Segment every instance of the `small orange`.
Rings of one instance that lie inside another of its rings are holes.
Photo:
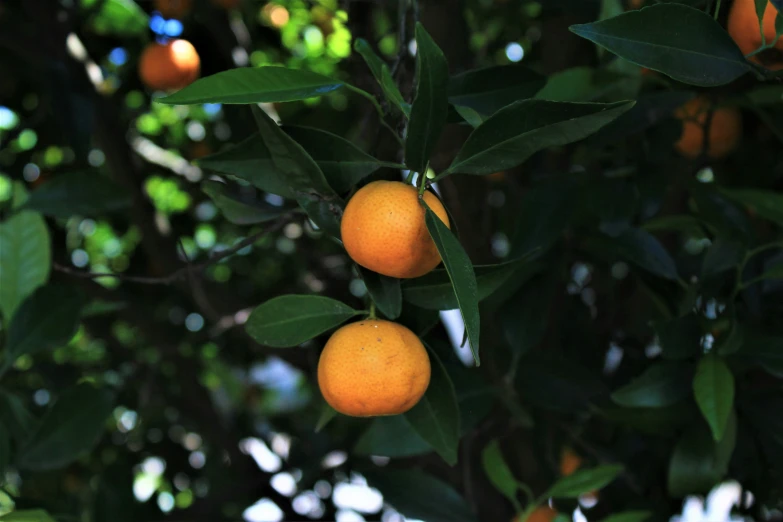
[[[519,515],[513,519],[513,522],[552,522],[557,515],[557,511],[552,508],[548,506],[540,506],[533,511],[527,518],[525,521],[520,521],[521,515]]]
[[[182,18],[189,12],[192,6],[192,0],[154,0],[154,6],[155,10],[159,11],[164,18]]]
[[[163,44],[155,42],[150,44],[142,53],[139,63],[139,73],[142,81],[149,89],[167,91],[180,89],[190,84],[198,78],[200,70],[200,59],[198,53],[190,42],[180,39],[176,39]]]
[[[676,149],[684,156],[691,158],[696,158],[701,154],[704,147],[705,133],[705,126],[712,103],[706,97],[698,97],[691,100],[675,111],[675,117],[683,121],[683,130],[680,138],[675,145]],[[735,108],[723,107],[714,109],[709,128],[709,143],[707,147],[707,155],[711,158],[721,158],[733,151],[740,141],[742,133],[742,120],[741,113]]]
[[[581,467],[582,463],[582,458],[570,448],[566,448],[561,452],[560,467],[560,475],[564,477],[571,475]]]
[[[375,272],[392,277],[405,278],[419,277],[431,271],[441,262],[441,258],[425,224],[425,211],[419,200],[418,189],[401,182],[375,181],[361,188],[349,201],[342,216],[341,229],[342,240],[350,257],[360,265]],[[440,201],[433,193],[425,192],[422,198],[443,223],[449,226],[448,214]]]
[[[431,370],[428,354],[418,337],[409,329],[399,324],[385,320],[367,319],[340,328],[329,339],[320,357],[318,368],[318,384],[324,398],[335,410],[346,415],[361,417],[401,414],[414,406],[424,394],[430,382]]]
[[[729,13],[727,30],[745,56],[759,48],[762,44],[760,28],[754,0],[735,0]],[[765,39],[768,44],[775,42],[775,48],[763,51],[749,59],[772,70],[783,70],[783,39],[776,40],[775,22],[778,11],[771,1],[767,3],[763,19],[763,28]]]

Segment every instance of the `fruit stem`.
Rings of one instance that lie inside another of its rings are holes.
[[[424,193],[427,185],[427,173],[429,169],[429,164],[428,162],[423,171],[424,172],[419,173],[419,194],[421,197]]]
[[[376,315],[376,305],[373,299],[371,298],[370,297],[370,302],[369,319],[373,320],[377,318]]]

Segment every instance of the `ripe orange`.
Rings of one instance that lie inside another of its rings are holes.
[[[730,11],[728,21],[728,32],[745,55],[757,50],[762,44],[761,33],[754,0],[735,0]],[[749,59],[772,70],[783,70],[783,39],[776,40],[775,20],[778,12],[772,2],[768,2],[763,18],[763,30],[767,44],[775,43],[775,48],[764,51]]]
[[[527,520],[523,521],[520,520],[521,514],[514,518],[512,522],[552,522],[557,515],[557,511],[552,508],[548,506],[540,506],[535,510],[528,516]]]
[[[159,11],[164,18],[182,18],[190,11],[192,4],[192,0],[154,0],[154,6],[155,10]]]
[[[683,121],[683,129],[681,137],[675,145],[676,149],[684,156],[691,158],[696,158],[701,154],[704,147],[705,133],[705,126],[712,103],[707,98],[698,97],[691,100],[675,111],[675,117]],[[724,107],[715,109],[711,119],[709,130],[709,142],[707,148],[707,155],[711,158],[721,158],[732,152],[739,142],[742,134],[742,122],[741,113],[735,108]]]
[[[425,224],[425,210],[420,203],[417,189],[401,182],[375,181],[358,190],[348,203],[342,218],[341,227],[342,240],[350,257],[361,266],[384,275],[401,278],[416,278],[428,273],[440,263],[441,258]],[[443,223],[449,226],[448,216],[442,204],[434,194],[425,191],[423,199]]]
[[[200,60],[197,52],[191,43],[185,40],[178,39],[162,44],[156,42],[152,43],[143,51],[139,63],[139,72],[142,82],[150,89],[167,91],[180,89],[190,84],[198,78],[200,70]]]
[[[431,369],[428,355],[422,343],[412,331],[402,325],[385,320],[367,319],[340,328],[329,339],[320,357],[318,368],[318,384],[324,398],[335,410],[346,415],[361,417],[400,414],[412,408],[423,396],[430,382]]]
[[[560,473],[563,477],[571,475],[581,467],[582,462],[582,458],[570,448],[566,448],[561,452],[560,469]]]

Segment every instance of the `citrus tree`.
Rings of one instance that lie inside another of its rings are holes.
[[[759,520],[773,520],[780,509],[783,463],[783,251],[783,75],[783,17],[779,0],[356,1],[27,0],[0,5],[0,347],[0,521],[302,520],[418,519],[429,522],[589,520],[611,522],[667,521],[683,510],[683,499],[732,480],[739,492],[730,501],[737,514]]]

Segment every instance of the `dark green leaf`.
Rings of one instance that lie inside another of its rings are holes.
[[[520,289],[500,310],[500,318],[506,340],[509,344],[516,360],[539,344],[543,337],[549,324],[549,318],[552,300],[556,294],[555,278],[542,276]]]
[[[35,428],[37,421],[27,409],[19,397],[8,392],[0,390],[0,418],[4,426],[8,428],[14,438],[17,442],[26,442]]]
[[[370,295],[380,311],[389,319],[396,319],[400,316],[402,309],[402,293],[399,279],[386,276],[372,271],[358,265],[357,266]]]
[[[632,228],[611,240],[615,252],[621,257],[628,261],[637,265],[655,275],[671,280],[678,280],[677,268],[672,258],[659,241],[649,233],[641,229]]]
[[[412,105],[405,144],[405,163],[413,171],[424,173],[448,115],[447,91],[448,87],[448,65],[445,57],[440,49],[421,24],[416,24],[417,61],[416,76],[418,80],[415,99]]]
[[[744,248],[740,244],[721,238],[717,238],[707,250],[702,263],[702,278],[707,278],[721,273],[737,266],[741,263],[744,253]]]
[[[476,365],[480,365],[479,350],[479,341],[480,321],[478,305],[478,294],[476,277],[473,271],[472,263],[457,239],[448,228],[422,200],[426,210],[425,221],[428,230],[436,245],[453,286],[456,298],[465,326],[467,335]]]
[[[482,462],[484,471],[494,487],[510,500],[513,504],[518,505],[518,501],[516,497],[518,487],[516,479],[504,460],[498,441],[494,439],[484,449],[482,453]]]
[[[770,268],[766,269],[760,277],[765,280],[776,280],[783,279],[783,262],[779,261]]]
[[[557,241],[561,236],[570,222],[575,210],[580,192],[572,185],[565,182],[561,184],[554,184],[535,187],[526,192],[520,199],[517,206],[516,228],[511,240],[512,246],[511,253],[514,255],[535,250],[534,255],[540,256],[546,253]]]
[[[654,327],[657,334],[664,358],[672,360],[688,359],[702,353],[702,347],[701,340],[703,333],[698,317],[692,314],[683,317],[677,318],[656,324]]]
[[[758,25],[760,33],[762,39],[766,37],[764,35],[765,31],[762,29],[763,25],[763,20],[765,11],[769,3],[769,0],[755,0],[755,9],[759,25]]]
[[[701,10],[675,3],[653,5],[640,10],[632,10],[613,18],[599,22],[571,26],[571,31],[584,38],[588,39],[627,60],[643,67],[663,73],[678,81],[699,86],[714,86],[727,84],[749,71],[750,67],[734,41],[712,17]]]
[[[105,430],[105,421],[114,408],[114,396],[107,388],[97,388],[85,382],[67,390],[56,400],[43,417],[36,431],[29,440],[21,449],[17,462],[20,468],[34,470],[47,470],[61,468],[77,459],[91,450]]]
[[[424,396],[412,409],[405,413],[405,417],[416,432],[452,467],[457,463],[460,432],[460,414],[453,383],[440,360],[431,348],[429,352],[431,364],[431,377],[429,386]]]
[[[338,412],[327,403],[324,403],[322,409],[321,414],[317,423],[314,431],[317,433],[323,430],[324,427],[329,424],[330,421],[336,417]]]
[[[632,428],[642,433],[658,436],[672,436],[680,432],[683,426],[689,423],[697,413],[694,406],[686,401],[682,401],[672,406],[659,408],[603,408],[602,412],[608,421]]]
[[[598,131],[592,138],[596,143],[604,144],[626,139],[630,136],[640,133],[646,130],[672,115],[675,110],[694,97],[694,93],[686,91],[675,91],[671,92],[658,92],[642,94],[634,107],[624,114]]]
[[[87,300],[82,293],[72,286],[50,284],[39,288],[22,303],[9,326],[6,356],[13,360],[22,355],[35,353],[64,345],[74,336],[80,323],[81,310]]]
[[[546,83],[547,78],[525,67],[517,65],[502,65],[470,70],[454,76],[449,79],[448,88],[448,98],[450,103],[456,107],[468,107],[482,116],[490,116],[498,110],[514,102],[525,99],[532,98]]]
[[[261,138],[269,151],[274,165],[283,175],[289,186],[293,191],[298,202],[317,226],[334,237],[339,237],[339,222],[343,206],[343,202],[330,186],[319,167],[301,146],[283,131],[265,112],[254,106],[253,111]]]
[[[749,209],[759,216],[775,223],[779,226],[783,226],[783,194],[765,190],[747,189],[729,190],[721,190],[724,195],[737,202]]]
[[[722,439],[734,404],[734,379],[733,375],[722,358],[714,354],[708,354],[700,360],[693,382],[693,389],[695,398],[703,415],[711,429],[714,438],[717,442]]]
[[[659,216],[643,223],[640,227],[649,232],[674,230],[681,231],[700,230],[702,225],[701,221],[696,217],[687,214],[683,215],[675,215]]]
[[[370,485],[380,490],[386,501],[407,518],[420,519],[429,522],[476,522],[468,503],[449,485],[420,471],[407,470],[373,469],[361,471]]]
[[[231,223],[242,225],[256,224],[272,220],[282,215],[287,209],[271,205],[263,201],[253,200],[247,200],[223,183],[217,181],[209,180],[202,183],[202,190],[210,197],[226,218]]]
[[[534,99],[516,102],[498,111],[473,131],[446,172],[484,175],[512,168],[522,163],[539,150],[564,145],[584,139],[631,108],[635,102],[625,102],[606,104],[555,102]]]
[[[374,77],[380,86],[387,100],[397,107],[406,116],[410,116],[410,106],[405,101],[392,77],[388,67],[386,63],[382,61],[372,49],[366,40],[359,38],[354,45],[355,50],[362,56],[370,69]]]
[[[6,426],[0,424],[0,474],[5,475],[6,469],[11,462],[11,435]]]
[[[249,317],[245,327],[250,336],[261,344],[276,347],[293,347],[311,339],[341,324],[351,317],[363,313],[353,309],[339,301],[325,297],[313,295],[284,295],[272,299],[256,307]]]
[[[623,467],[618,465],[608,465],[590,469],[579,470],[570,475],[560,479],[547,491],[547,496],[558,498],[576,498],[585,493],[599,490],[611,482],[623,471]]]
[[[752,241],[754,233],[749,220],[744,212],[717,192],[702,185],[691,187],[691,193],[698,207],[699,217],[722,237],[732,241],[745,245]]]
[[[584,367],[570,360],[561,359],[553,360],[536,360],[528,356],[518,367],[516,378],[516,385],[523,401],[549,411],[564,412],[580,412],[585,410],[591,402],[597,401],[606,395],[607,391],[602,381]]]
[[[748,91],[745,95],[751,103],[759,107],[771,105],[777,105],[783,103],[783,86],[779,85],[761,85]]]
[[[600,522],[643,522],[651,517],[652,513],[648,511],[627,511],[608,516]]]
[[[92,217],[126,209],[132,204],[130,195],[108,178],[96,172],[88,171],[57,175],[32,192],[21,209],[37,211],[48,216],[63,218],[68,218],[75,215]]]
[[[14,511],[0,517],[0,521],[5,522],[56,522],[45,510],[34,509],[36,510],[24,510]]]
[[[768,373],[778,378],[783,378],[783,337],[771,335],[755,331],[755,329],[750,329],[745,335],[744,342],[740,350],[732,357],[761,367]]]
[[[229,69],[198,80],[178,92],[156,100],[157,102],[169,104],[200,104],[205,103],[250,104],[295,101],[324,95],[343,86],[343,82],[307,70],[268,66],[270,67]]]
[[[686,364],[661,362],[655,363],[639,376],[626,385],[612,393],[612,399],[618,404],[629,407],[637,407],[658,408],[672,405],[687,397],[690,393],[693,370],[691,366]]]
[[[369,427],[358,440],[353,452],[360,455],[375,455],[393,458],[401,458],[430,453],[432,448],[411,426],[402,414],[390,416],[380,417],[373,420]]]

